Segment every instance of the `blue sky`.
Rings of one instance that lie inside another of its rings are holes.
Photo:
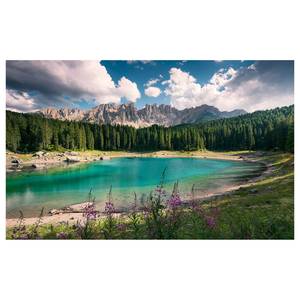
[[[249,112],[294,104],[294,61],[256,61],[252,60],[210,61],[193,60],[187,61],[180,60],[176,61],[161,60],[157,61],[103,61],[99,60],[87,61],[72,60],[62,61],[49,61],[28,60],[26,61],[6,61],[6,103],[7,109],[24,112],[35,111],[47,107],[88,109],[104,103],[121,103],[134,102],[137,107],[141,108],[148,104],[168,104],[180,110],[205,104],[214,106],[222,110],[244,109]]]
[[[243,61],[239,60],[225,61],[200,61],[192,60],[188,61],[182,60],[168,60],[160,60],[156,61],[135,61],[131,62],[125,61],[101,61],[101,64],[104,65],[115,82],[117,82],[123,75],[132,81],[136,82],[140,90],[144,92],[144,86],[149,80],[158,78],[160,74],[164,77],[154,86],[156,86],[162,89],[163,87],[161,83],[169,78],[169,70],[174,67],[190,73],[202,85],[208,82],[213,75],[215,73],[222,68],[227,69],[230,67],[237,69],[241,67],[247,67],[254,63],[254,61]],[[170,104],[170,100],[168,96],[161,94],[157,98],[149,97],[142,92],[141,99],[138,100],[136,104],[139,109],[146,104],[151,104],[155,103],[160,104]],[[127,102],[124,98],[122,102]]]

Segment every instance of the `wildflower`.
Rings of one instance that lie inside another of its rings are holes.
[[[214,216],[206,216],[205,218],[206,224],[208,228],[213,229],[216,227],[216,220]]]
[[[104,210],[105,214],[110,215],[114,213],[115,212],[114,203],[113,205],[112,190],[112,186],[110,186],[110,189],[108,195],[108,200],[105,204],[105,206]]]
[[[104,212],[108,215],[110,215],[115,212],[114,204],[111,202],[109,201],[105,203],[105,207]]]
[[[92,202],[87,204],[83,209],[83,216],[86,217],[87,220],[96,219],[97,217],[97,212],[95,207],[95,203],[94,201]]]
[[[56,238],[61,239],[67,239],[67,234],[64,232],[60,232],[56,234]]]
[[[92,189],[91,189],[88,195],[87,203],[83,209],[83,215],[86,219],[87,221],[92,220],[97,218],[97,214],[95,202],[95,198],[92,194]]]
[[[182,203],[182,201],[179,194],[178,193],[176,194],[172,194],[169,200],[168,201],[168,205],[171,209],[175,209],[181,205]]]
[[[181,197],[180,197],[178,189],[178,183],[177,181],[174,185],[173,191],[171,196],[167,203],[170,209],[175,209],[181,205],[182,203]]]

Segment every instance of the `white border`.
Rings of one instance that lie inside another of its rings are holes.
[[[114,1],[41,1],[20,1],[10,0],[2,3],[0,8],[1,52],[1,140],[1,196],[0,293],[1,299],[88,299],[92,297],[107,299],[193,299],[197,298],[220,299],[296,299],[299,290],[297,286],[299,275],[299,232],[296,227],[296,241],[5,241],[5,59],[223,59],[295,59],[295,74],[299,74],[299,21],[297,1],[205,1]],[[297,213],[299,190],[297,186],[295,200]],[[295,100],[297,95],[299,76],[296,76]],[[296,116],[300,115],[296,103]],[[299,150],[296,137],[296,153]]]

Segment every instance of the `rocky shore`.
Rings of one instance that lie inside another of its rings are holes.
[[[26,170],[38,170],[53,167],[64,164],[75,163],[82,163],[103,160],[108,160],[115,157],[189,157],[209,159],[243,160],[246,158],[241,155],[231,154],[219,152],[201,151],[195,151],[191,152],[185,151],[165,151],[143,152],[107,151],[96,151],[74,151],[56,152],[40,151],[33,153],[27,154],[8,152],[6,152],[6,168],[7,172],[10,172]]]
[[[106,156],[102,152],[101,155],[86,153],[87,154],[83,156],[84,152],[67,151],[65,152],[55,152],[39,151],[32,154],[20,154],[8,152],[6,154],[6,168],[7,172],[18,171],[33,169],[42,169],[51,167],[56,166],[61,164],[76,163],[88,162],[100,160],[106,160],[110,159],[110,156]]]

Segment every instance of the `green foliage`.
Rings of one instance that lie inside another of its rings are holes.
[[[259,111],[237,117],[213,121],[200,125],[198,128],[203,131],[205,143],[206,147],[211,150],[276,150],[286,150],[293,152],[294,139],[293,135],[294,125],[294,106],[292,106],[263,111]]]
[[[129,151],[134,150],[138,151],[159,150],[184,150],[188,151],[209,149],[210,150],[269,150],[276,149],[293,152],[294,146],[294,106],[290,106],[266,111],[260,111],[232,118],[217,120],[199,124],[177,126],[168,128],[156,125],[150,127],[137,129],[129,126],[92,124],[80,122],[72,122],[47,119],[37,114],[23,114],[6,111],[6,148],[12,151],[30,152],[43,149],[48,150],[70,149],[75,150],[122,150]]]

